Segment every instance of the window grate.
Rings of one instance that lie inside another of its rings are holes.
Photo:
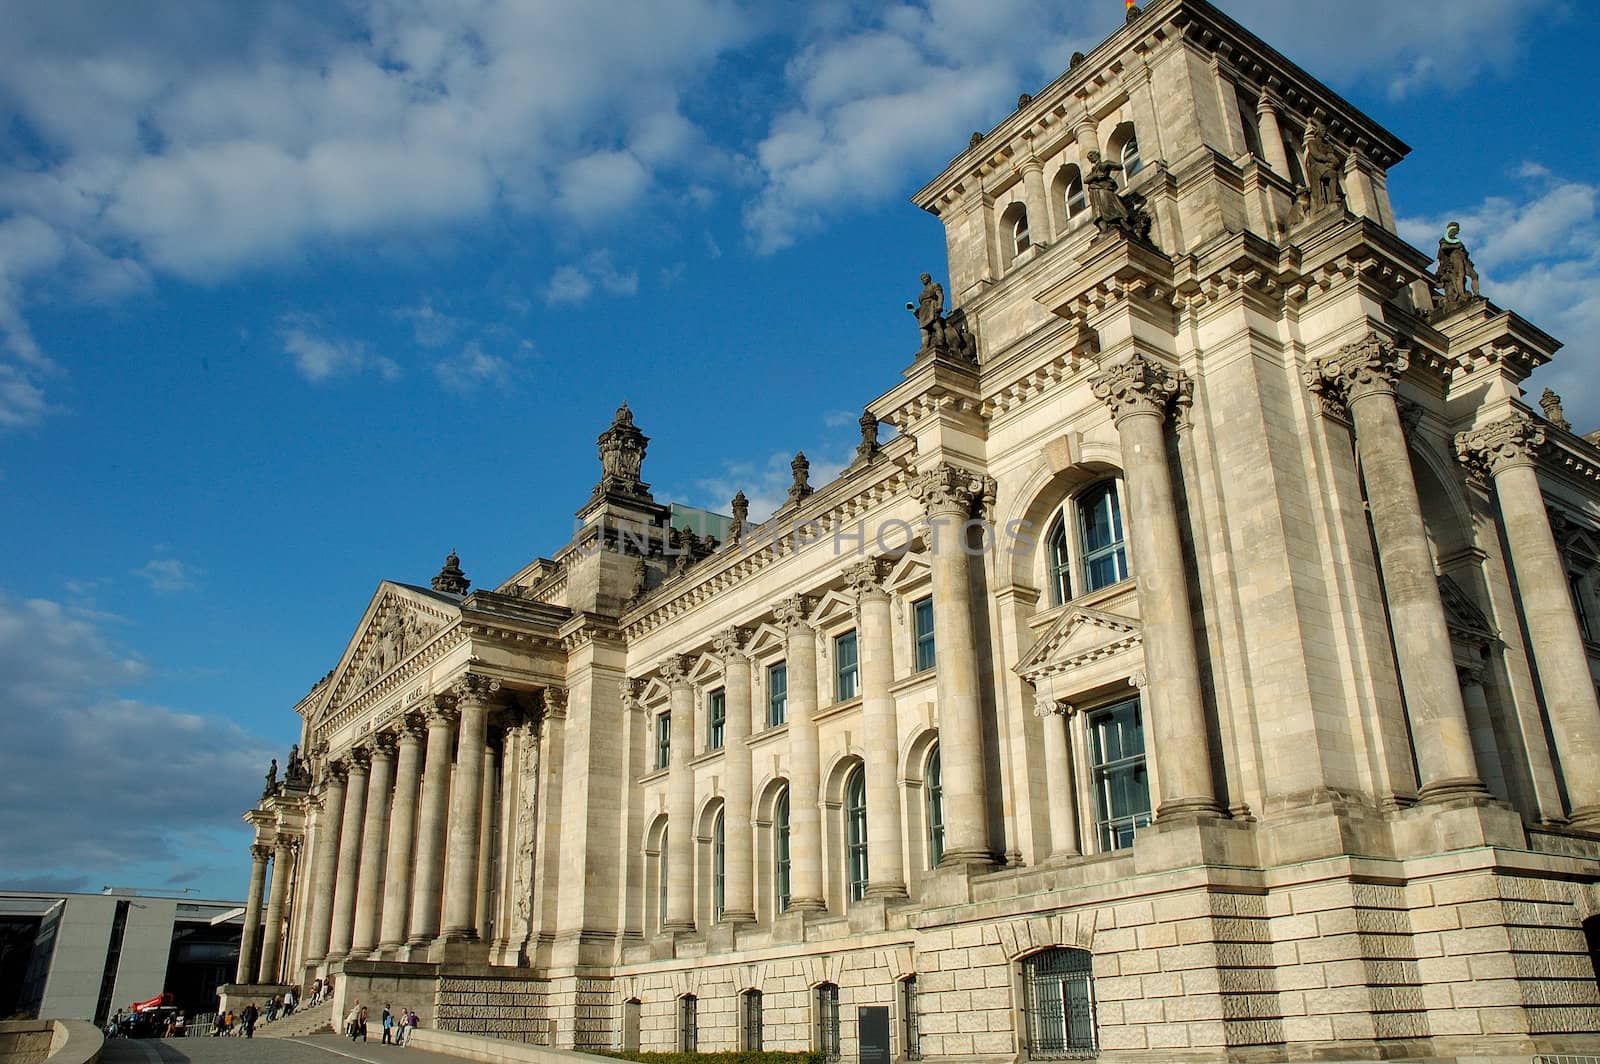
[[[680,1052],[697,1053],[698,1033],[697,998],[693,995],[686,995],[679,999],[680,1005],[679,1013],[680,1025]]]
[[[822,984],[816,988],[816,1049],[830,1062],[841,1058],[839,1002],[838,987],[833,984]]]
[[[1099,1051],[1097,1038],[1091,955],[1085,950],[1054,948],[1034,955],[1023,960],[1025,1025],[1027,1055],[1034,1059],[1067,1059],[1096,1057]]]
[[[917,978],[913,975],[901,981],[901,1000],[902,1030],[905,1060],[922,1060],[917,1009]]]
[[[749,990],[742,995],[743,1011],[743,1050],[747,1052],[760,1052],[763,1048],[762,992],[758,990]]]

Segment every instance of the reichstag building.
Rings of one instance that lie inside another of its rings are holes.
[[[856,458],[834,481],[812,485],[801,455],[785,505],[757,524],[741,494],[721,516],[658,500],[646,482],[648,410],[619,409],[598,437],[598,477],[574,538],[497,584],[475,587],[453,553],[431,584],[383,580],[333,668],[298,704],[303,739],[247,818],[256,833],[238,997],[333,975],[335,1017],[357,998],[410,1004],[427,1026],[575,1048],[814,1050],[854,1057],[863,1024],[888,1018],[895,1060],[1102,1058],[1138,1061],[1478,1058],[1600,1053],[1600,710],[1597,705],[1600,446],[1567,422],[1553,393],[1531,401],[1520,386],[1561,344],[1483,291],[1458,227],[1420,250],[1397,235],[1388,180],[1408,146],[1204,0],[1156,0],[961,152],[913,197],[947,232],[947,275],[909,284],[903,368],[865,408]]]

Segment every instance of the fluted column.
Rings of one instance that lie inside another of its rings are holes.
[[[267,872],[267,862],[272,850],[268,846],[256,844],[251,846],[252,867],[239,955],[236,971],[236,982],[243,984],[254,982],[252,977],[256,969],[254,956],[259,935],[262,915],[262,898]]]
[[[1073,780],[1068,729],[1068,706],[1055,699],[1041,696],[1035,702],[1035,715],[1041,719],[1046,777],[1046,798],[1052,857],[1080,855],[1076,793]]]
[[[888,563],[876,558],[851,565],[846,572],[847,581],[857,600],[859,664],[861,682],[867,810],[868,870],[867,897],[906,898],[900,792],[898,784],[899,740],[895,702],[891,691],[894,675],[889,594],[883,585]]]
[[[1555,541],[1536,471],[1537,454],[1546,441],[1543,427],[1520,414],[1456,437],[1456,448],[1463,460],[1486,467],[1492,481],[1520,597],[1524,619],[1568,795],[1571,823],[1586,830],[1600,831],[1600,709],[1561,554]]]
[[[263,984],[278,983],[281,977],[280,966],[284,915],[298,840],[281,834],[277,838],[274,850],[260,961],[256,982]]]
[[[494,828],[495,816],[494,801],[497,789],[498,765],[497,752],[493,746],[485,744],[483,755],[477,881],[477,896],[475,904],[475,916],[478,938],[487,942],[492,932],[493,916],[491,912]]]
[[[312,880],[309,885],[311,905],[305,962],[310,967],[321,962],[328,953],[347,778],[346,766],[341,762],[331,761],[326,763],[320,809],[318,813]]]
[[[747,743],[753,714],[751,661],[746,652],[749,634],[746,629],[734,627],[724,630],[715,639],[714,646],[723,663],[726,704],[725,747],[724,761],[726,776],[724,851],[725,890],[722,920],[729,923],[750,923],[755,922],[753,834],[752,824],[753,782],[752,753]]]
[[[1155,738],[1154,749],[1161,793],[1156,819],[1221,816],[1212,778],[1206,721],[1175,495],[1164,435],[1168,407],[1180,391],[1180,380],[1151,359],[1136,354],[1128,360],[1103,369],[1090,380],[1095,395],[1109,406],[1119,433],[1128,498],[1124,516],[1131,544],[1138,593],[1148,685],[1146,692]]]
[[[439,934],[445,854],[445,841],[451,786],[452,751],[457,713],[451,700],[439,697],[429,720],[416,847],[415,873],[409,920],[408,944],[415,946],[430,943]]]
[[[384,863],[387,852],[393,784],[395,775],[396,742],[394,734],[385,732],[375,735],[366,802],[356,906],[351,952],[357,956],[368,956],[378,945],[380,911],[385,898]]]
[[[379,949],[386,954],[400,949],[405,943],[410,912],[417,811],[426,725],[421,715],[411,714],[403,720],[398,738],[396,780],[392,800],[384,878],[384,896]]]
[[[695,798],[693,771],[689,763],[694,755],[696,731],[695,692],[688,674],[693,662],[686,656],[674,656],[662,664],[660,672],[670,691],[670,718],[671,736],[668,799],[667,908],[662,928],[669,932],[694,931],[695,832],[693,825]]]
[[[1287,181],[1292,180],[1292,172],[1289,165],[1287,151],[1275,106],[1264,90],[1259,97],[1257,108],[1259,134],[1265,161],[1280,177]]]
[[[965,527],[977,502],[992,488],[984,477],[948,464],[923,472],[913,484],[913,494],[924,504],[931,558],[936,651],[938,656],[936,683],[945,820],[946,847],[941,866],[993,864],[995,851],[989,836],[986,777],[975,628],[970,581],[970,559]]]
[[[819,737],[814,717],[819,705],[815,631],[807,619],[813,603],[806,597],[797,595],[781,601],[776,608],[777,621],[786,636],[787,703],[789,750],[790,871],[790,900],[787,911],[823,911],[826,907],[823,889]]]
[[[451,795],[442,938],[447,941],[473,941],[477,940],[476,911],[479,835],[482,828],[482,791],[484,780],[484,754],[490,698],[499,687],[499,681],[470,672],[452,686],[451,693],[456,697],[460,719]]]
[[[370,766],[370,751],[356,747],[348,753],[348,779],[343,810],[339,855],[328,956],[331,961],[345,958],[351,949],[360,872],[363,830]]]
[[[1489,795],[1478,774],[1443,606],[1406,443],[1395,400],[1395,382],[1408,366],[1406,355],[1390,343],[1375,336],[1342,347],[1335,355],[1312,362],[1303,373],[1312,392],[1346,401],[1354,428],[1395,648],[1421,781],[1421,800],[1436,801],[1463,795]]]

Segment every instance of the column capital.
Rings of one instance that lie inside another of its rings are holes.
[[[739,626],[732,626],[718,632],[713,638],[713,645],[716,655],[725,661],[746,653],[750,635],[750,629]]]
[[[956,513],[964,518],[971,515],[975,503],[981,500],[986,503],[993,500],[993,479],[949,463],[942,463],[918,474],[912,482],[911,493],[923,506],[928,517]]]
[[[427,714],[413,711],[405,714],[398,723],[399,732],[398,739],[401,743],[425,741],[427,728]]]
[[[814,603],[808,595],[792,595],[782,600],[774,607],[778,626],[791,636],[810,631],[811,627],[808,618]]]
[[[1353,404],[1372,395],[1394,395],[1396,382],[1409,366],[1409,358],[1405,351],[1386,338],[1373,334],[1362,340],[1346,344],[1334,354],[1313,360],[1302,369],[1302,378],[1307,388],[1325,404]]]
[[[428,728],[443,725],[452,727],[459,721],[460,715],[455,699],[449,695],[435,694],[433,702],[433,706],[427,716]]]
[[[1179,394],[1182,375],[1170,371],[1156,360],[1141,354],[1135,354],[1126,360],[1104,367],[1089,379],[1093,394],[1109,408],[1114,421],[1120,425],[1126,418],[1143,415],[1165,419],[1169,407]]]
[[[539,718],[539,722],[547,717],[560,719],[566,717],[569,693],[566,687],[548,686],[540,690],[541,713]]]
[[[391,760],[396,756],[398,736],[395,731],[385,730],[373,734],[371,740],[373,744],[370,757],[373,759]]]
[[[325,773],[326,782],[330,785],[336,783],[341,785],[347,782],[349,767],[345,760],[331,758],[326,762]]]
[[[623,708],[628,711],[634,712],[643,710],[643,702],[641,696],[646,680],[626,677],[619,681],[619,690]]]
[[[369,771],[372,754],[372,750],[364,746],[357,746],[350,749],[346,756],[348,760],[347,773],[364,773]]]
[[[479,673],[467,672],[449,686],[449,694],[459,703],[467,705],[485,705],[500,689],[502,681]]]
[[[1038,696],[1035,701],[1033,713],[1037,717],[1046,719],[1054,715],[1067,716],[1072,715],[1074,708],[1071,704],[1048,696]]]
[[[692,682],[689,677],[694,661],[690,655],[682,654],[675,654],[669,656],[657,666],[662,679],[671,687],[675,688],[691,686]]]
[[[890,569],[888,560],[873,558],[854,563],[846,567],[844,572],[847,587],[856,599],[858,605],[869,596],[887,600],[888,592],[884,584]]]
[[[268,860],[272,853],[272,847],[262,844],[252,844],[249,849],[253,862],[259,864],[263,864]]]
[[[1485,472],[1495,476],[1508,469],[1524,466],[1533,467],[1547,439],[1544,428],[1527,415],[1515,414],[1471,431],[1458,433],[1454,439],[1458,458],[1476,475]]]

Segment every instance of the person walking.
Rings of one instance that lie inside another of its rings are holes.
[[[248,1039],[252,1039],[254,1027],[260,1015],[260,1011],[254,1003],[250,1001],[241,1012],[241,1018],[244,1036]]]
[[[368,1011],[367,1006],[361,1006],[359,1010],[358,1023],[360,1038],[364,1044],[367,1040],[367,1033]]]
[[[356,1037],[357,1026],[360,1016],[361,1005],[358,999],[353,1004],[344,1021],[344,1032],[353,1042]]]
[[[292,1014],[295,1010],[298,1004],[298,998],[296,992],[295,987],[291,986],[285,995],[283,1001],[284,1006],[282,1015],[286,1017]]]
[[[393,1016],[388,1005],[385,1003],[381,1016],[381,1025],[382,1031],[381,1044],[393,1044],[392,1032],[393,1026]]]

